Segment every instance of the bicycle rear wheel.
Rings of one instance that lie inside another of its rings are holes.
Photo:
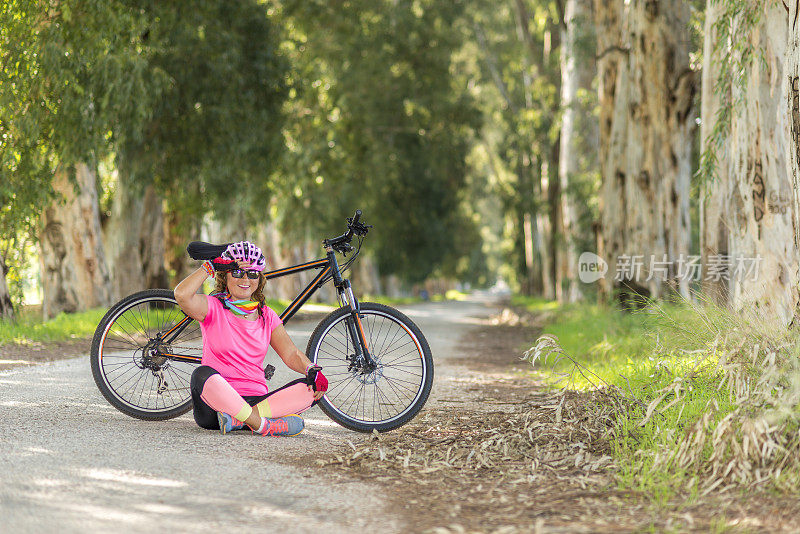
[[[127,415],[144,420],[163,420],[179,416],[191,409],[190,377],[196,364],[171,360],[161,354],[172,353],[200,357],[202,353],[202,337],[198,323],[192,320],[175,338],[166,343],[159,339],[159,334],[167,332],[186,317],[178,305],[171,290],[155,289],[136,293],[125,298],[111,308],[102,319],[95,332],[90,355],[91,366],[94,379],[103,396],[116,408]]]
[[[309,359],[322,366],[329,381],[329,389],[320,402],[321,409],[336,422],[349,429],[364,432],[392,430],[406,423],[414,417],[424,405],[430,393],[433,379],[433,359],[426,339],[417,326],[406,316],[394,308],[376,303],[361,303],[359,314],[370,354],[377,367],[369,370],[357,356],[347,325],[347,320],[352,320],[350,309],[342,308],[331,313],[318,325],[309,341],[307,352]]]

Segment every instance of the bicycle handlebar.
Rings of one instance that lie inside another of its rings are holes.
[[[351,250],[353,247],[347,248],[354,234],[365,235],[372,226],[359,223],[362,214],[361,210],[357,210],[352,218],[348,218],[348,231],[344,234],[332,239],[325,239],[322,243],[326,246],[330,246],[337,250],[344,252]]]
[[[348,220],[349,224],[348,223],[347,241],[348,241],[352,238],[354,231],[354,227],[357,227],[359,220],[362,214],[361,210],[356,210],[353,218]]]

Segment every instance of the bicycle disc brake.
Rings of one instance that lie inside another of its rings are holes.
[[[383,376],[382,369],[382,365],[367,366],[363,356],[359,356],[355,354],[348,354],[345,359],[349,361],[348,370],[356,380],[363,384],[374,384]]]

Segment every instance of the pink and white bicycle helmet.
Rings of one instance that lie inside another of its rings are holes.
[[[252,270],[263,271],[266,265],[266,259],[260,248],[248,241],[242,241],[229,244],[222,256],[237,261],[249,262]]]

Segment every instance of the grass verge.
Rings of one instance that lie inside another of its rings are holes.
[[[0,344],[12,344],[25,345],[37,342],[51,342],[90,337],[94,334],[95,329],[107,310],[106,308],[97,308],[82,312],[74,313],[61,313],[51,320],[43,321],[37,310],[23,308],[15,322],[7,321],[0,321]]]
[[[797,329],[786,330],[763,318],[735,314],[710,306],[658,304],[633,313],[588,303],[564,306],[538,299],[515,297],[512,303],[547,317],[542,335],[528,356],[554,384],[564,379],[568,387],[577,389],[608,388],[626,402],[620,402],[612,437],[619,485],[646,493],[656,502],[665,502],[678,493],[691,498],[717,491],[760,488],[791,492],[800,488],[800,374],[797,346],[800,335]]]

